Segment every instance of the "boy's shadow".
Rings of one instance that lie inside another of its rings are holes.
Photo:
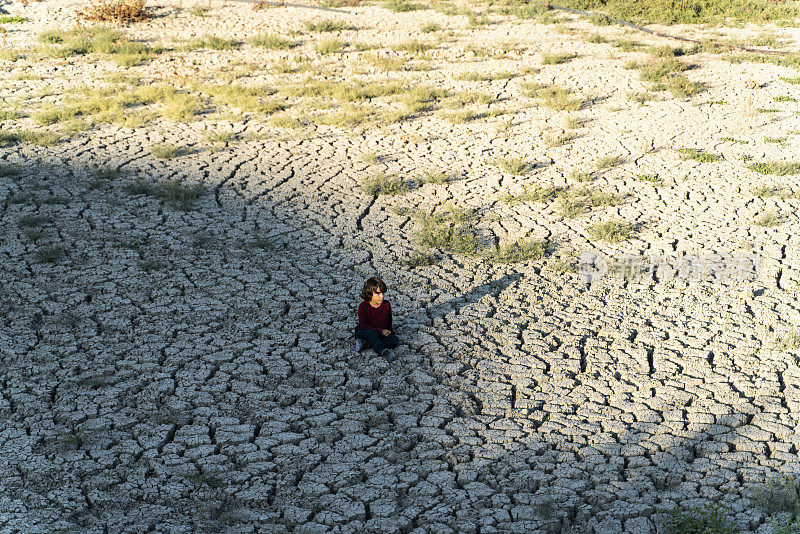
[[[521,273],[513,273],[477,286],[465,293],[446,301],[430,305],[404,314],[401,325],[402,330],[400,334],[401,340],[416,348],[414,341],[421,328],[425,326],[433,326],[436,319],[440,318],[465,306],[475,303],[485,296],[490,295],[498,296],[501,292],[518,283],[522,278]]]

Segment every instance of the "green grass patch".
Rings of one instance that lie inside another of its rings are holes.
[[[714,504],[701,507],[692,507],[687,509],[675,508],[664,519],[663,526],[665,534],[734,534],[738,532],[733,523],[726,518],[724,511],[719,505]]]
[[[523,202],[547,202],[555,199],[566,192],[566,188],[560,186],[536,187],[525,186],[522,191],[516,194],[512,194],[508,193],[502,196],[501,200],[511,205]]]
[[[398,195],[406,193],[409,189],[407,184],[403,181],[396,177],[382,172],[379,172],[373,176],[364,179],[361,184],[362,191],[367,194],[372,196],[387,195]]]
[[[447,96],[447,92],[443,90],[424,87],[415,87],[405,92],[401,98],[404,109],[410,113],[418,113],[435,109],[436,103]]]
[[[429,252],[415,249],[409,257],[402,261],[402,264],[409,269],[414,269],[418,267],[430,266],[436,263],[436,259],[435,255]]]
[[[624,241],[630,238],[632,234],[631,228],[625,223],[621,221],[612,221],[614,220],[595,224],[589,230],[590,237],[597,239],[613,243],[616,243]]]
[[[451,207],[444,214],[426,215],[415,215],[416,220],[420,227],[415,237],[418,244],[423,247],[439,249],[451,253],[470,255],[478,254],[481,248],[480,243],[472,225],[476,215],[471,210],[461,210]]]
[[[169,144],[159,144],[161,145],[156,145],[151,148],[151,154],[158,159],[173,159],[191,153],[191,150],[185,147]]]
[[[468,110],[458,111],[444,114],[443,118],[453,124],[461,124],[473,121],[482,118],[486,117],[486,113],[475,112]]]
[[[623,51],[633,51],[642,48],[644,45],[641,43],[635,41],[624,39],[619,39],[612,42],[611,45]]]
[[[436,23],[426,23],[420,27],[420,32],[423,33],[431,33],[435,32],[440,31],[442,30],[442,26]]]
[[[416,54],[422,54],[436,47],[435,45],[428,43],[423,42],[416,40],[410,40],[393,46],[392,49],[396,51],[403,51]]]
[[[128,184],[123,189],[130,194],[149,196],[163,201],[167,204],[182,210],[187,211],[192,208],[202,195],[204,190],[201,185],[190,186],[184,185],[178,180],[165,180],[157,182],[152,182],[142,179],[138,179],[133,182]]]
[[[541,240],[529,239],[531,240],[519,240],[501,247],[495,252],[488,255],[488,260],[498,263],[516,263],[524,261],[536,261],[541,259],[545,256],[546,248],[545,242]]]
[[[792,24],[797,20],[797,9],[792,2],[773,2],[766,0],[740,0],[718,1],[713,0],[689,2],[657,2],[652,0],[633,2],[626,0],[565,0],[563,5],[578,9],[602,12],[609,16],[623,20],[643,24],[690,24],[744,22],[762,23],[770,21]]]
[[[686,160],[691,159],[704,163],[720,161],[723,157],[718,154],[707,153],[700,149],[688,147],[681,147],[676,149],[681,155],[682,159]]]
[[[586,40],[590,43],[597,44],[607,43],[608,41],[607,39],[598,33],[593,33],[588,36]]]
[[[326,19],[318,21],[308,21],[305,23],[305,27],[308,31],[315,32],[330,32],[352,30],[353,26],[343,21],[339,21],[330,19]]]
[[[526,83],[521,86],[523,90],[523,95],[527,97],[536,98],[542,100],[546,106],[552,109],[560,111],[578,111],[584,106],[585,102],[583,99],[572,97],[569,90],[556,86],[545,86],[534,83]]]
[[[316,45],[315,50],[320,54],[325,55],[329,54],[338,53],[342,51],[345,47],[345,43],[339,39],[331,38],[332,39],[327,39],[320,42]]]
[[[427,8],[423,5],[415,2],[411,2],[406,0],[389,0],[382,3],[381,6],[386,9],[396,12],[406,12],[422,10]]]
[[[663,178],[655,174],[639,174],[634,178],[638,181],[649,183],[656,186],[663,186]]]
[[[800,77],[791,77],[793,78],[785,77],[781,77],[783,76],[779,77],[780,80],[790,84],[796,84],[794,85],[800,84]]]
[[[298,46],[298,43],[269,33],[262,33],[251,38],[249,42],[253,46],[273,50],[286,50]]]
[[[507,173],[513,175],[521,175],[530,171],[534,167],[521,159],[514,157],[508,157],[506,158],[498,158],[496,161],[497,166]]]
[[[618,156],[610,155],[612,156],[604,156],[597,159],[596,164],[597,169],[600,170],[612,168],[621,164],[622,162],[622,158]]]
[[[66,254],[66,249],[62,246],[53,245],[55,246],[48,246],[37,250],[35,254],[37,260],[42,263],[57,263],[63,259]]]
[[[758,217],[754,218],[754,224],[761,227],[773,227],[778,225],[782,223],[782,219],[779,214],[773,211],[765,213]]]
[[[795,98],[790,96],[784,95],[779,95],[781,96],[777,96],[773,97],[773,100],[777,102],[795,102],[799,101]]]
[[[418,185],[431,184],[441,185],[451,182],[451,177],[447,174],[437,170],[428,170],[415,177],[415,181]]]
[[[26,21],[27,19],[23,17],[19,16],[9,15],[0,16],[0,24],[21,23]]]

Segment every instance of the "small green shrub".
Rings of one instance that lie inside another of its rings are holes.
[[[587,39],[587,42],[597,44],[607,43],[609,41],[601,35],[597,33],[591,33]]]
[[[402,262],[404,266],[413,269],[418,267],[429,266],[436,263],[436,259],[435,255],[427,251],[415,250],[407,259]]]
[[[39,262],[46,263],[57,263],[65,256],[66,250],[63,246],[47,246],[36,251],[36,257]]]
[[[606,156],[598,158],[596,165],[598,170],[611,168],[619,165],[622,163],[622,159],[618,156]]]
[[[553,65],[562,64],[567,62],[577,57],[577,54],[573,53],[542,53],[542,65]]]
[[[522,85],[524,96],[536,98],[543,100],[546,106],[552,109],[562,111],[577,111],[581,109],[586,102],[581,99],[571,97],[569,90],[556,86],[544,86],[534,83],[527,83]]]
[[[341,52],[344,48],[346,44],[342,41],[337,39],[328,39],[320,42],[315,48],[318,53],[324,55]]]
[[[800,162],[779,162],[774,161],[770,162],[760,162],[749,164],[748,168],[760,174],[768,174],[782,176],[800,174]]]
[[[354,28],[349,24],[343,21],[339,21],[328,19],[324,20],[316,21],[308,21],[305,23],[305,27],[308,31],[315,32],[329,32],[350,30]]]
[[[663,178],[655,174],[641,174],[636,177],[636,180],[644,182],[650,183],[656,186],[660,186],[663,185]]]
[[[506,158],[498,158],[495,163],[504,171],[512,175],[521,175],[530,171],[534,167],[521,159],[514,157],[508,157]]]
[[[434,23],[427,23],[420,27],[420,28],[421,33],[430,33],[442,30],[442,29],[441,25]]]
[[[463,210],[450,206],[445,213],[432,215],[418,214],[414,216],[420,227],[415,237],[419,245],[428,248],[435,248],[454,253],[471,255],[478,253],[481,247],[472,225],[476,214],[470,210]]]
[[[23,17],[19,16],[7,15],[3,15],[5,16],[0,16],[0,24],[17,23],[21,23],[26,21],[27,19]]]
[[[250,39],[250,44],[253,46],[274,50],[285,50],[297,46],[297,43],[293,41],[281,38],[273,34],[265,33],[257,35]]]
[[[443,118],[453,124],[461,124],[469,122],[485,117],[486,113],[477,112],[468,110],[458,111],[444,114]]]
[[[773,521],[771,525],[772,529],[772,534],[800,534],[800,520],[795,517],[783,517],[783,518]]]
[[[723,156],[716,154],[706,153],[700,149],[688,147],[681,147],[676,150],[681,154],[682,159],[693,159],[697,161],[705,163],[710,162],[715,162],[721,160]]]
[[[158,159],[173,159],[190,153],[191,151],[184,147],[180,147],[176,145],[168,144],[159,144],[161,145],[156,145],[151,148],[151,154]]]
[[[500,248],[488,257],[491,261],[499,263],[515,263],[525,261],[534,261],[542,259],[545,255],[546,247],[544,241],[538,240],[520,240]]]
[[[590,235],[594,238],[614,243],[622,242],[630,238],[632,234],[632,231],[628,225],[623,222],[617,221],[607,221],[607,222],[595,224],[589,230]]]
[[[379,172],[372,177],[367,178],[362,181],[361,187],[365,194],[374,196],[385,195],[397,195],[406,193],[409,189],[407,184],[395,176],[389,175],[382,172]]]
[[[663,526],[665,534],[734,534],[738,531],[726,518],[723,509],[717,505],[707,505],[703,507],[693,507],[685,510],[676,508],[666,516]]]
[[[542,187],[544,188],[525,186],[521,192],[515,195],[505,194],[501,199],[505,202],[511,205],[521,202],[546,202],[551,201],[565,193],[566,189],[564,187],[556,186]]]
[[[200,185],[192,186],[183,185],[179,180],[169,180],[153,183],[142,179],[138,179],[133,182],[126,185],[123,189],[129,193],[150,196],[185,211],[191,209],[203,193],[203,189]]]
[[[8,177],[15,176],[21,174],[22,170],[18,165],[2,162],[0,162],[0,177]]]
[[[800,477],[785,474],[779,478],[768,480],[764,485],[757,488],[752,492],[751,499],[754,505],[768,515],[779,513],[790,513],[796,518],[800,518]],[[800,347],[800,335],[792,330],[780,337],[777,344],[780,350],[792,350]]]
[[[766,227],[773,227],[779,225],[782,221],[781,217],[775,211],[771,211],[763,214],[755,219],[754,222],[757,226]]]
[[[426,8],[421,4],[404,0],[388,0],[382,3],[382,7],[389,10],[396,12],[405,12],[421,10]]]
[[[393,50],[398,51],[403,51],[416,54],[422,54],[435,47],[435,45],[428,43],[421,42],[417,40],[411,40],[399,44],[392,47]]]
[[[230,50],[239,48],[242,44],[235,40],[231,40],[212,35],[207,35],[202,41],[202,47],[215,50]]]
[[[428,170],[420,174],[415,180],[419,185],[430,183],[440,185],[445,184],[451,181],[451,179],[449,175],[443,172],[435,170]]]

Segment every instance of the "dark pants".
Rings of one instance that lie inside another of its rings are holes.
[[[379,355],[384,349],[395,349],[399,344],[399,340],[397,336],[391,333],[389,336],[384,336],[378,332],[373,330],[367,330],[355,329],[355,336],[364,341]]]

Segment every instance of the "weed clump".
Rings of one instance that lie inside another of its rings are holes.
[[[581,99],[572,97],[567,89],[556,86],[545,86],[534,83],[522,84],[524,96],[543,100],[546,106],[552,109],[562,111],[579,111],[583,106],[585,101]]]
[[[176,180],[167,180],[160,182],[153,183],[142,179],[138,179],[124,187],[125,191],[131,194],[149,196],[163,201],[168,204],[184,211],[191,209],[203,193],[203,189],[200,185],[192,186],[187,186]]]
[[[525,261],[534,261],[542,259],[545,255],[546,247],[545,242],[541,240],[519,240],[503,247],[501,247],[494,253],[489,255],[489,259],[494,262],[501,263],[515,263]]]
[[[385,195],[397,195],[406,193],[409,189],[407,184],[398,178],[394,176],[379,172],[375,176],[367,178],[362,181],[361,188],[366,194],[374,196]]]
[[[254,36],[249,42],[253,46],[274,50],[285,50],[297,46],[297,43],[280,37],[273,34],[265,33]]]
[[[148,20],[153,17],[153,14],[145,8],[145,0],[94,0],[84,7],[76,12],[78,20],[104,22],[111,22],[119,24],[126,24]]]
[[[331,32],[349,30],[354,28],[346,22],[327,19],[326,20],[316,21],[310,21],[305,23],[305,27],[308,31],[315,32]]]
[[[417,234],[416,239],[420,245],[429,248],[434,248],[453,253],[471,255],[477,254],[480,249],[480,243],[471,225],[476,215],[470,210],[461,210],[451,207],[446,214],[432,215],[417,215],[416,218],[421,227]]]
[[[435,255],[427,251],[415,250],[407,259],[402,262],[404,266],[413,269],[420,267],[429,266],[435,264],[436,260]]]
[[[774,211],[770,211],[763,214],[755,219],[754,222],[757,226],[766,227],[773,227],[779,225],[782,221],[780,216]]]
[[[589,230],[590,235],[594,238],[612,243],[616,243],[624,241],[630,238],[632,233],[630,227],[619,221],[607,221],[607,222],[595,224]]]
[[[676,150],[681,154],[682,159],[693,159],[702,163],[721,161],[722,155],[707,153],[700,149],[688,147],[681,147]]]
[[[749,164],[748,168],[760,174],[768,174],[782,176],[800,174],[800,162],[778,162],[773,161],[769,162],[760,162]]]
[[[542,65],[553,65],[562,64],[567,62],[577,57],[577,54],[573,53],[542,53]]]
[[[509,157],[507,158],[499,158],[496,162],[499,167],[506,172],[512,175],[521,175],[527,173],[534,167],[521,159],[514,157]]]
[[[419,10],[426,9],[423,5],[405,0],[387,0],[381,5],[386,9],[396,12],[406,12]]]
[[[532,188],[526,185],[521,192],[515,195],[507,194],[502,197],[502,200],[510,205],[516,204],[520,202],[546,202],[554,200],[566,191],[565,187],[553,186],[541,188]]]
[[[666,516],[663,526],[665,534],[735,534],[736,530],[733,524],[726,519],[724,512],[718,505],[707,505],[703,507],[694,507],[687,509],[676,508]]]

